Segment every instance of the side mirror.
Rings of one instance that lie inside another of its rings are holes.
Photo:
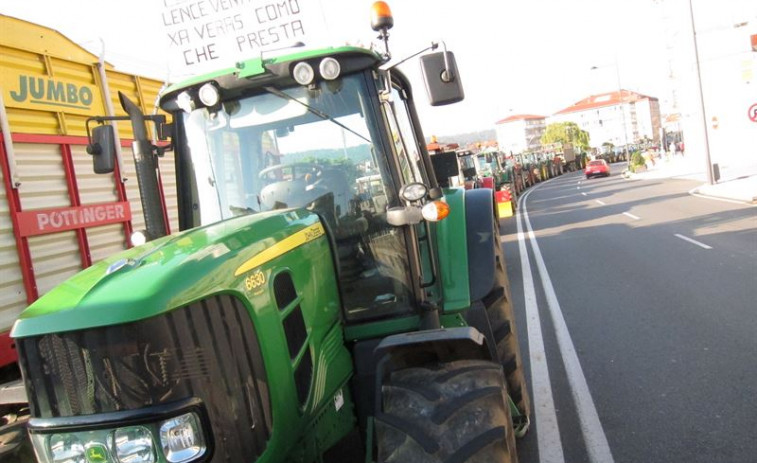
[[[95,126],[92,130],[91,140],[86,149],[87,153],[93,156],[93,168],[95,173],[100,174],[110,173],[114,171],[115,165],[115,141],[114,130],[112,126],[108,124]]]
[[[421,70],[430,104],[433,106],[445,105],[458,102],[464,99],[464,92],[453,53],[448,51],[443,51],[425,55],[420,58]]]

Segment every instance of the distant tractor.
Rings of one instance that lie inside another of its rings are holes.
[[[13,329],[32,417],[27,427],[39,462],[197,462],[517,462],[515,438],[528,430],[530,409],[492,189],[441,188],[426,149],[410,85],[386,54],[351,46],[248,59],[236,66],[171,86],[161,95],[160,105],[173,121],[145,115],[123,95],[120,100],[133,126],[147,242],[95,264],[49,292],[25,310]],[[175,151],[180,232],[162,237],[162,216],[154,172],[160,150],[147,139],[146,125],[155,123]],[[458,102],[464,97],[453,54],[445,50],[420,57],[426,89],[432,106]],[[97,173],[113,170],[113,117],[95,118],[90,149]],[[376,2],[371,26],[385,39],[393,20],[386,3]]]

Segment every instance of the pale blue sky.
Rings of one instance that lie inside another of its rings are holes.
[[[443,40],[456,56],[466,93],[465,102],[441,108],[431,108],[425,101],[416,59],[401,65],[414,85],[426,135],[442,135],[493,128],[497,120],[518,113],[551,114],[591,94],[615,90],[619,76],[623,88],[658,97],[664,105],[668,71],[663,14],[656,0],[507,0],[462,2],[449,0],[388,0],[394,15],[395,26],[390,32],[390,46],[394,57],[398,59],[422,49],[433,40]],[[53,28],[97,54],[101,48],[100,39],[104,40],[106,60],[126,71],[164,78],[168,75],[166,52],[168,41],[161,16],[165,0],[69,0],[0,0],[0,12]],[[355,42],[369,43],[376,35],[369,27],[370,0],[298,0],[309,8],[317,8],[327,26],[324,40],[334,43]],[[705,28],[727,24],[742,17],[754,26],[755,7],[747,0],[693,0],[698,22]],[[688,2],[679,0],[661,0],[681,3],[681,15],[688,15]],[[591,72],[592,65],[600,68]]]

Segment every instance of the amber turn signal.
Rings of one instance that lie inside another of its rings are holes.
[[[448,216],[450,212],[450,208],[448,204],[440,199],[436,201],[430,202],[424,205],[421,212],[424,219],[428,221],[436,222],[442,220]]]

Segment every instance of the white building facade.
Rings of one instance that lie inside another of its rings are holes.
[[[617,91],[590,96],[556,113],[548,118],[547,123],[573,122],[590,134],[590,147],[599,148],[606,143],[619,147],[644,141],[653,141],[659,144],[661,137],[661,122],[659,102],[657,98],[651,97],[626,90]]]
[[[500,151],[504,152],[509,155],[521,153],[525,151],[538,149],[541,145],[540,140],[546,128],[546,117],[537,115],[514,115],[496,122],[495,127],[497,141]]]
[[[730,180],[741,176],[757,174],[757,96],[757,52],[752,49],[751,35],[756,34],[757,2],[747,0],[722,2],[711,8],[705,0],[666,0],[659,3],[665,20],[666,40],[665,46],[668,52],[673,112],[680,112],[680,124],[687,158],[695,158],[705,171],[709,157],[710,164],[718,164],[722,180]],[[696,31],[697,54],[693,46]]]

